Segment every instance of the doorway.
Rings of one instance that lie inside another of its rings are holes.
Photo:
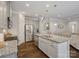
[[[70,32],[73,33],[77,33],[77,22],[70,22]]]
[[[32,41],[33,33],[33,25],[31,24],[25,24],[25,42]]]

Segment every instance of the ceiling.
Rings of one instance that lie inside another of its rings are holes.
[[[66,19],[75,18],[79,17],[79,1],[14,1],[10,3],[12,4],[11,5],[14,11],[18,11],[22,12],[27,16],[46,16],[59,18]],[[28,8],[26,5],[26,4],[30,4]],[[46,7],[46,6],[48,3],[50,7]]]

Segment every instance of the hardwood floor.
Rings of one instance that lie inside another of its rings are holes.
[[[70,57],[73,58],[79,58],[79,50],[76,49],[72,46],[70,46]]]
[[[23,43],[20,47],[19,45],[18,57],[21,58],[48,58],[48,56],[47,56],[34,45],[34,42],[28,42],[25,44]]]
[[[48,58],[48,56],[47,56],[38,48],[34,45],[34,42],[26,42],[26,44],[24,43],[20,45],[18,49],[19,49],[18,53],[18,57],[21,58]],[[73,58],[79,58],[79,51],[70,46],[70,57]]]

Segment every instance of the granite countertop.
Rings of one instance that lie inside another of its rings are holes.
[[[17,40],[17,36],[7,36],[9,37],[5,37],[4,40],[7,41]]]
[[[4,48],[5,46],[5,42],[4,41],[0,41],[0,48]]]
[[[36,34],[36,36],[38,36],[48,40],[53,41],[57,43],[62,43],[70,40],[70,38],[59,36],[55,35],[49,36],[45,36],[42,34]]]

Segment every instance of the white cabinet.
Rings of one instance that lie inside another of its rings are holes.
[[[38,47],[39,42],[37,41],[39,40],[38,36],[35,35],[34,37],[35,45]]]
[[[57,57],[57,47],[50,45],[48,47],[48,56],[52,58],[52,57],[55,58]]]
[[[39,48],[46,54],[48,54],[48,50],[47,52],[48,49],[48,46],[46,42],[42,40],[40,40],[41,39],[43,38],[39,38],[39,44]]]
[[[41,38],[39,38],[39,47],[46,55],[50,57],[55,57],[53,58],[57,57],[56,54],[57,51],[55,46],[52,44],[50,43],[53,43],[45,39]]]
[[[69,42],[67,42],[69,41],[58,44],[58,48],[57,46],[58,52],[58,57],[61,58],[68,58],[70,53],[69,52]]]
[[[69,56],[69,44],[70,43],[66,42],[59,43],[52,41],[39,37],[39,47],[48,57],[55,58],[68,58]]]

